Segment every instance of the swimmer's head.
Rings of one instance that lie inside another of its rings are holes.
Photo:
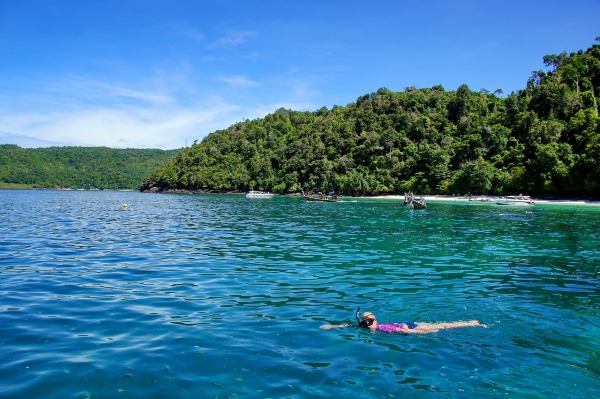
[[[362,316],[363,321],[365,319],[375,319],[375,315],[371,312],[364,312]]]
[[[369,328],[376,320],[376,319],[373,313],[369,312],[364,312],[362,316],[362,320],[359,322],[359,326],[365,328]]]

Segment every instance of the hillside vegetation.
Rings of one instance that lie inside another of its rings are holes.
[[[600,196],[600,127],[598,113],[600,93],[600,44],[595,44],[587,50],[569,54],[548,55],[542,58],[548,71],[534,71],[523,89],[504,97],[502,91],[472,90],[464,84],[455,91],[446,91],[441,85],[423,89],[407,88],[401,93],[382,88],[345,106],[324,107],[314,112],[302,112],[280,109],[262,119],[246,120],[209,135],[202,141],[182,150],[177,156],[153,173],[143,184],[142,190],[238,190],[260,189],[281,193],[334,190],[342,194],[367,195],[401,192],[409,190],[427,194],[465,192],[488,194],[524,193],[569,196]]]
[[[177,154],[178,150],[165,151],[156,149],[112,149],[104,147],[57,147],[30,149],[26,149],[13,145],[0,145],[0,187],[15,188],[56,188],[139,189],[141,181],[147,176]]]

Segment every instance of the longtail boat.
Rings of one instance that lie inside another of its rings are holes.
[[[407,193],[405,193],[404,205],[408,206],[413,209],[423,209],[427,208],[427,206],[424,198],[420,197],[417,197],[411,192]]]
[[[321,194],[317,195],[308,195],[303,192],[303,196],[306,202],[337,202],[339,201],[338,196],[333,193],[329,195],[325,195]]]

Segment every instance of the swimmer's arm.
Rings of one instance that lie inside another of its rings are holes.
[[[321,329],[328,330],[336,328],[344,329],[343,328],[354,326],[350,324],[344,324],[342,325],[326,325],[320,326]]]

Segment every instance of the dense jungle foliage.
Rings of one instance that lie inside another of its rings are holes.
[[[58,147],[26,149],[13,145],[0,145],[0,187],[66,188],[103,189],[139,189],[142,179],[174,157],[180,150],[172,150],[166,151],[155,149],[112,149],[104,147]]]
[[[501,89],[492,93],[484,89],[477,92],[462,84],[456,91],[445,91],[441,85],[423,89],[407,88],[402,92],[392,92],[384,88],[358,98],[355,103],[307,113],[281,109],[261,119],[244,121],[209,135],[201,142],[184,149],[173,159],[151,175],[142,186],[142,190],[238,190],[261,189],[280,193],[334,190],[342,194],[365,195],[412,191],[423,193],[447,193],[512,194],[517,193],[600,197],[600,120],[598,116],[600,93],[600,44],[595,44],[587,50],[569,54],[548,55],[542,58],[548,71],[534,71],[523,89],[504,97]]]

